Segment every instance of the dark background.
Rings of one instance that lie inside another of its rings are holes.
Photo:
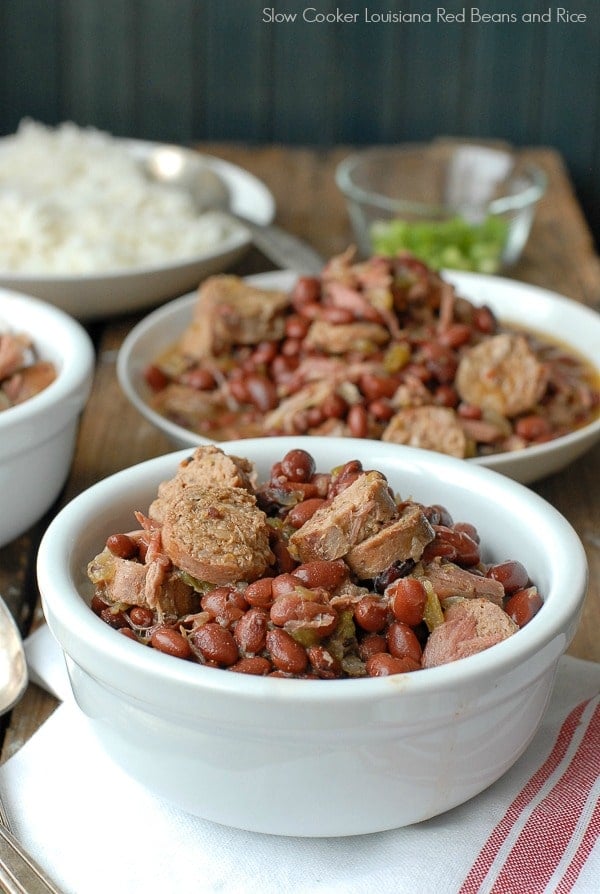
[[[426,140],[441,135],[504,139],[516,145],[549,145],[561,151],[596,240],[600,242],[600,8],[599,0],[565,0],[565,9],[588,16],[582,24],[556,22],[557,5],[535,0],[481,0],[469,4],[423,0],[210,0],[0,0],[0,135],[12,133],[24,116],[52,125],[67,120],[104,129],[116,135],[183,143],[206,140],[307,145],[390,143]],[[484,13],[552,13],[550,23],[473,23],[468,20],[472,6]],[[364,23],[365,7],[372,13],[432,13],[433,23]],[[359,12],[359,21],[352,24],[303,23],[302,11],[310,6],[320,12]],[[434,21],[438,5],[453,13],[466,9],[467,23],[448,24]],[[276,24],[264,22],[263,8],[299,14],[295,23]]]

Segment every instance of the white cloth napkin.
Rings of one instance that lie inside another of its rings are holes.
[[[527,751],[505,777],[473,800],[439,817],[411,827],[373,835],[331,839],[299,839],[261,835],[219,826],[189,815],[156,798],[122,772],[102,751],[72,698],[60,654],[47,629],[41,628],[27,641],[27,652],[32,676],[65,700],[43,726],[0,770],[0,782],[16,834],[66,894],[182,894],[208,892],[216,894],[432,894],[576,892],[580,894],[596,894],[600,889],[600,665],[568,658],[561,661],[553,696],[541,728]]]

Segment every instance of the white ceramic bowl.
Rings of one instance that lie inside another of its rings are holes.
[[[550,696],[557,663],[574,635],[586,587],[586,560],[580,541],[562,515],[528,489],[488,470],[437,454],[379,442],[324,438],[270,438],[225,443],[224,450],[255,460],[261,477],[293,446],[310,450],[323,471],[354,457],[385,473],[395,490],[425,502],[443,503],[455,517],[478,525],[487,561],[522,560],[546,601],[534,619],[514,636],[483,653],[438,668],[389,677],[326,681],[252,677],[175,659],[122,637],[96,617],[88,606],[91,593],[84,569],[111,533],[131,528],[132,510],[148,505],[160,481],[172,476],[187,451],[161,456],[103,480],[71,502],[48,527],[39,551],[38,578],[47,623],[64,651],[74,696],[106,751],[148,790],[201,817],[248,830],[297,836],[336,836],[368,833],[410,824],[441,813],[485,789],[509,769],[532,739]]]
[[[550,291],[506,278],[445,270],[443,276],[454,283],[461,294],[477,305],[488,305],[501,320],[526,327],[559,340],[572,347],[600,372],[600,315],[587,307]],[[194,293],[171,302],[150,314],[133,329],[125,340],[119,353],[117,371],[122,389],[135,408],[149,421],[168,436],[176,447],[191,446],[206,443],[206,439],[163,417],[149,405],[151,393],[144,378],[144,369],[168,347],[175,343],[191,320],[196,297]],[[513,452],[468,459],[469,464],[485,466],[523,483],[530,483],[560,470],[575,460],[600,440],[600,417],[587,426],[552,441]],[[268,288],[290,289],[298,275],[285,271],[250,277],[248,281]]]
[[[57,378],[44,390],[30,399],[0,413],[0,489],[2,508],[0,515],[0,546],[14,539],[39,520],[57,497],[67,477],[74,449],[79,416],[86,402],[92,382],[94,363],[94,352],[91,340],[81,325],[64,312],[42,301],[0,288],[0,326],[13,332],[21,331],[31,336],[41,359],[53,361],[58,371]]]
[[[38,297],[51,303],[82,320],[100,318],[147,308],[182,294],[195,286],[204,277],[227,269],[242,257],[251,245],[251,234],[239,223],[225,240],[216,248],[189,260],[100,274],[78,275],[37,275],[19,274],[0,271],[0,286]],[[260,180],[245,170],[224,160],[203,154],[202,160],[223,179],[230,193],[232,210],[259,224],[269,224],[274,217],[275,203],[272,194]],[[132,140],[124,142],[134,157],[144,162],[160,144]]]

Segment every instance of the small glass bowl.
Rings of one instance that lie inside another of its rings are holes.
[[[429,144],[411,144],[360,151],[344,159],[336,169],[336,183],[345,197],[359,251],[364,258],[374,254],[392,255],[403,250],[409,251],[436,269],[446,268],[495,273],[517,262],[528,239],[537,204],[546,190],[546,175],[537,165],[522,161],[516,153],[477,144],[440,141]]]

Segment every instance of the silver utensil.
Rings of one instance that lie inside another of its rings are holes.
[[[242,224],[249,232],[256,247],[277,266],[283,269],[290,269],[302,274],[316,275],[320,273],[325,263],[323,258],[302,240],[274,225],[260,225],[234,211],[231,206],[231,197],[226,183],[196,152],[176,146],[160,145],[144,160],[144,170],[150,179],[182,189],[190,194],[200,214],[214,209],[225,212]]]
[[[8,818],[0,796],[0,889],[8,894],[62,894],[48,876],[26,851],[11,832]],[[11,613],[0,595],[0,714],[6,713],[17,703],[24,693],[28,682],[27,668],[21,635]]]

